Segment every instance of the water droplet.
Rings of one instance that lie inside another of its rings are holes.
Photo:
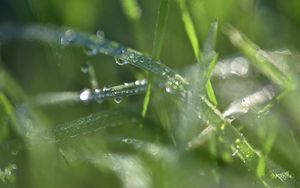
[[[80,100],[85,101],[87,101],[91,98],[92,94],[91,90],[89,89],[84,89],[80,94]]]
[[[88,63],[84,63],[81,67],[81,71],[86,74],[87,73],[89,72],[90,64],[87,62]]]
[[[104,86],[102,90],[104,91],[102,92],[106,92],[111,91],[111,87],[109,86]]]
[[[135,85],[140,85],[141,84],[139,80],[136,80],[135,83]]]
[[[100,39],[101,39],[105,38],[105,34],[102,30],[98,30],[96,33],[96,36]]]
[[[117,64],[123,66],[121,65],[125,65],[129,63],[128,61],[123,59],[117,58],[115,58],[115,60]]]
[[[115,100],[114,101],[117,103],[121,103],[122,99],[121,97],[117,97],[113,99]]]
[[[167,93],[171,93],[172,90],[170,89],[172,88],[166,87],[165,89]]]
[[[236,156],[238,152],[238,150],[235,150],[232,154],[232,156]]]
[[[69,43],[75,39],[76,35],[74,31],[72,30],[67,30],[61,38],[61,42],[60,40],[62,46],[66,46],[70,44]]]
[[[135,56],[135,54],[134,53],[130,53],[129,56],[129,58],[133,59]]]
[[[85,54],[89,56],[93,56],[97,55],[98,51],[97,48],[91,47],[84,49]]]
[[[142,63],[144,62],[144,58],[142,57],[138,60]]]
[[[120,55],[124,53],[126,51],[122,48],[117,48],[116,51],[117,54]]]

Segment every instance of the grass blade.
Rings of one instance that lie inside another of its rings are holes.
[[[238,48],[251,62],[259,71],[267,77],[269,78],[275,83],[281,86],[290,90],[294,88],[296,88],[295,87],[292,81],[292,75],[286,75],[282,72],[272,63],[273,59],[271,58],[270,54],[263,50],[258,46],[251,41],[244,35],[232,26],[227,24],[224,28],[224,32],[228,37],[234,46]]]
[[[170,0],[161,0],[161,1],[158,13],[158,17],[156,23],[155,31],[154,36],[154,40],[152,50],[152,57],[154,60],[158,60],[159,59],[162,47],[162,44],[166,28],[166,24],[168,16],[169,8],[169,4]],[[144,100],[142,112],[142,116],[143,118],[147,115],[146,114],[150,100],[151,95],[151,91],[153,79],[152,77],[148,75],[148,78],[149,82]]]
[[[120,0],[121,4],[125,14],[130,20],[135,21],[140,19],[141,15],[141,11],[138,5],[138,4],[137,0]]]
[[[178,0],[179,5],[181,9],[182,14],[182,18],[185,28],[187,34],[193,49],[194,54],[198,63],[202,64],[203,58],[200,49],[200,47],[193,22],[188,10],[185,0]],[[217,100],[211,83],[208,79],[208,81],[205,86],[206,87],[206,91],[210,101],[214,104],[217,105]],[[207,44],[205,48],[210,48],[207,46],[209,42],[210,47],[214,47],[213,42],[214,37],[210,37],[210,35]],[[213,24],[212,30],[213,32],[212,36],[216,36],[217,26],[217,24]]]

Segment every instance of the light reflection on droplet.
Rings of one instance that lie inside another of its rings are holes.
[[[242,100],[237,100],[231,103],[229,107],[223,114],[226,117],[234,116],[238,114],[242,114],[247,113],[250,109],[256,105],[264,103],[268,101],[272,100],[275,94],[273,87],[270,85],[265,87],[259,91],[256,92],[243,98]]]
[[[84,89],[80,94],[80,100],[84,101],[88,101],[91,97],[92,93],[90,89]]]
[[[127,64],[130,63],[126,60],[118,58],[115,58],[115,61],[117,64],[122,66]]]

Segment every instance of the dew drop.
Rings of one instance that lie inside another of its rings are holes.
[[[90,63],[84,63],[81,67],[81,71],[86,74],[89,72],[90,65],[88,64]]]
[[[104,91],[102,92],[106,92],[111,91],[111,87],[109,86],[104,86],[102,90]]]
[[[129,63],[127,60],[124,60],[119,58],[115,58],[115,60],[117,64],[123,66],[121,65],[125,65]]]
[[[114,98],[114,101],[119,104],[120,102],[121,104],[122,98],[121,97],[118,97]]]
[[[144,58],[142,57],[138,60],[142,63],[144,62]]]
[[[105,38],[105,34],[102,30],[98,30],[96,33],[96,36],[100,39],[101,39]]]
[[[60,41],[62,46],[66,46],[69,45],[70,42],[74,40],[76,35],[74,31],[72,30],[67,30],[61,38],[61,39]]]
[[[80,94],[80,100],[85,101],[87,101],[91,98],[92,94],[91,90],[89,89],[84,89]]]
[[[117,48],[116,51],[117,54],[121,55],[126,51],[122,48]]]
[[[238,152],[238,150],[235,150],[232,154],[232,156],[236,156]]]
[[[133,59],[135,57],[134,53],[130,53],[129,56],[129,58]]]
[[[98,51],[97,48],[92,47],[84,49],[85,54],[88,56],[93,56],[97,55]]]
[[[135,83],[135,85],[140,85],[141,84],[139,80],[136,80]]]
[[[165,89],[167,93],[171,93],[172,90],[170,89],[172,88],[166,87]]]

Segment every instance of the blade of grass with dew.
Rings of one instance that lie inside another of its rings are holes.
[[[0,41],[7,42],[13,39],[24,39],[34,41],[38,41],[52,43],[61,43],[62,46],[74,45],[75,46],[84,47],[88,50],[95,52],[93,55],[100,53],[111,56],[115,58],[119,65],[123,65],[130,64],[145,71],[149,72],[165,83],[165,86],[170,90],[177,92],[182,92],[188,83],[184,78],[164,64],[159,61],[156,61],[149,57],[137,51],[130,48],[127,48],[116,42],[104,38],[100,38],[95,35],[91,35],[87,33],[79,32],[69,29],[60,29],[53,27],[45,27],[36,25],[30,26],[21,27],[14,25],[8,24],[10,25],[0,25]],[[1,38],[1,36],[5,36],[5,38]]]
[[[262,156],[260,152],[256,150],[251,146],[247,140],[231,123],[228,119],[224,117],[222,113],[199,91],[199,86],[197,87],[199,80],[190,83],[188,88],[190,93],[189,96],[191,96],[193,100],[188,100],[183,97],[178,107],[180,108],[184,105],[188,106],[192,111],[185,112],[189,114],[193,113],[209,127],[210,127],[211,125],[212,129],[208,129],[209,135],[215,130],[217,134],[219,142],[224,143],[224,145],[232,151],[232,154],[240,159],[247,169],[250,172],[254,175],[257,175],[256,170],[257,165]],[[265,175],[262,177],[258,177],[258,179],[261,183],[269,186],[281,184],[281,185],[288,186],[296,185],[298,183],[290,173],[279,166],[269,159],[266,159],[265,168]],[[197,137],[196,138],[187,143],[187,149],[192,149],[197,143],[201,142],[201,138]],[[178,132],[187,132],[181,130]],[[285,178],[281,178],[283,174]]]
[[[30,100],[33,105],[39,106],[56,105],[62,103],[70,103],[87,102],[91,102],[91,101],[100,103],[105,100],[126,97],[139,94],[145,93],[147,86],[147,80],[136,80],[135,82],[127,83],[120,85],[109,87],[105,87],[101,89],[97,88],[98,89],[86,89],[80,92],[74,91],[63,92],[43,93],[33,96]]]
[[[168,16],[170,0],[161,0],[156,23],[154,35],[154,40],[152,50],[152,57],[154,60],[158,60],[159,59],[162,47],[164,35],[165,33],[167,20]],[[147,111],[150,100],[151,95],[151,91],[153,79],[154,78],[150,75],[148,75],[148,85],[146,93],[144,100],[142,112],[141,114],[143,118],[146,116]]]
[[[84,117],[78,119],[64,124],[58,125],[53,128],[44,130],[37,131],[34,133],[28,136],[29,141],[30,139],[29,145],[24,144],[21,140],[8,141],[0,145],[0,150],[7,153],[7,152],[12,153],[17,153],[22,150],[27,149],[43,144],[60,142],[77,137],[78,136],[89,134],[105,129],[109,127],[113,127],[123,125],[127,123],[134,124],[138,121],[133,115],[133,113],[127,110],[121,109],[115,109],[111,110],[107,110]]]
[[[135,125],[138,121],[128,109],[124,110],[125,109],[112,109],[114,110],[109,110],[98,112],[100,113],[91,114],[88,116],[57,126],[54,128],[49,130],[38,132],[31,138],[35,141],[33,142],[39,144],[41,141],[48,143],[57,142],[63,142],[64,140],[73,138],[82,135],[89,134],[111,127],[119,126],[128,123]],[[53,135],[53,137],[49,137],[48,135]]]
[[[186,1],[184,0],[178,0],[179,5],[182,13],[182,18],[186,32],[191,43],[193,50],[195,56],[198,63],[201,63],[203,58],[200,50],[200,47],[196,33],[196,31],[190,15],[188,9],[186,5]],[[205,86],[206,88],[207,94],[209,98],[210,101],[216,105],[217,105],[217,101],[212,85],[210,81],[208,81]]]
[[[251,41],[244,35],[232,26],[228,24],[226,25],[225,25],[223,30],[230,40],[232,44],[240,50],[260,72],[270,79],[275,83],[289,90],[293,90],[295,87],[292,79],[293,75],[286,75],[279,70],[272,62],[273,61],[270,55],[265,51]]]
[[[262,156],[260,152],[256,150],[250,145],[245,137],[227,120],[217,108],[213,106],[205,96],[199,96],[202,102],[198,104],[199,106],[193,110],[205,123],[214,127],[217,131],[219,137],[219,141],[223,142],[226,146],[232,150],[234,156],[237,156],[241,160],[248,170],[254,174],[256,174],[256,168],[258,163]],[[265,175],[258,179],[264,184],[270,186],[281,185],[289,187],[294,186],[299,184],[296,180],[294,176],[270,160],[266,158],[265,169]],[[190,105],[196,105],[191,103]]]

